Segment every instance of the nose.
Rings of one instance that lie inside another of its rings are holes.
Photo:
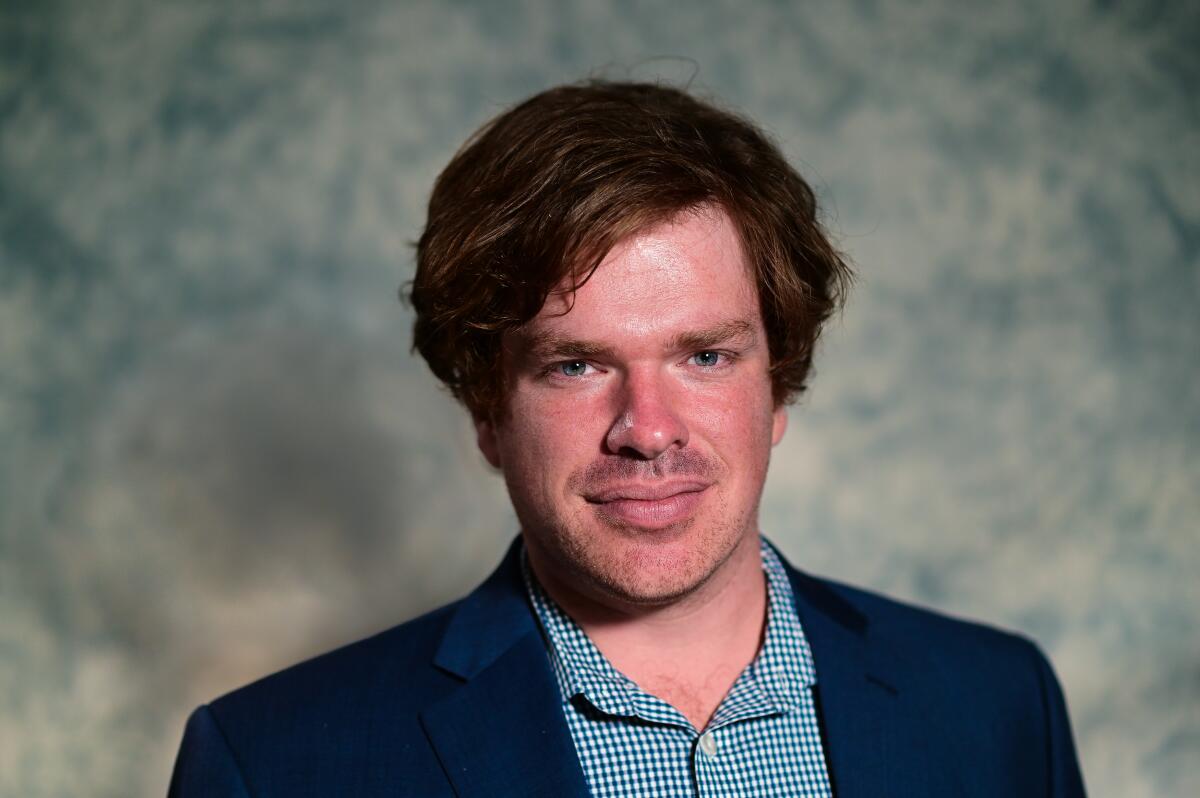
[[[682,397],[675,396],[660,374],[629,374],[622,385],[617,416],[607,433],[606,446],[610,453],[647,460],[654,460],[672,447],[685,447],[688,441],[688,429],[680,412]]]

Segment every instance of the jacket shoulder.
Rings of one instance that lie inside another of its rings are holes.
[[[967,655],[1014,657],[1028,663],[1031,656],[1041,657],[1035,643],[1023,634],[986,623],[959,617],[934,609],[833,580],[798,572],[798,581],[810,595],[822,596],[817,600],[828,604],[841,605],[857,616],[858,622],[873,640],[887,642],[891,648],[936,651],[939,657]]]
[[[419,724],[420,710],[457,687],[461,681],[434,666],[433,658],[457,602],[380,633],[300,663],[242,687],[196,710],[190,718],[178,756],[170,794],[175,798],[197,795],[280,795],[375,794],[386,785],[406,784],[410,795],[441,795],[446,787],[442,770]]]
[[[308,715],[326,723],[367,703],[376,704],[386,695],[395,711],[414,711],[424,701],[456,682],[432,665],[435,651],[460,600],[371,636],[298,663],[239,688],[213,701],[209,706],[222,725],[252,722],[256,725],[274,720],[296,723]]]
[[[963,619],[857,587],[795,571],[793,577],[799,605],[816,611],[810,618],[833,618],[840,627],[854,630],[856,638],[862,640],[877,669],[893,678],[897,687],[906,687],[931,702],[957,706],[963,701],[982,702],[980,712],[1010,714],[1019,706],[1025,721],[1034,722],[1048,691],[1057,692],[1059,688],[1047,659],[1038,646],[1025,635],[976,621]],[[821,652],[815,651],[820,671]]]
[[[938,749],[945,761],[975,762],[974,766],[960,776],[973,786],[965,792],[976,795],[1020,777],[1023,785],[1006,794],[1035,794],[1032,785],[1050,795],[1082,798],[1084,790],[1063,691],[1049,661],[1038,645],[1024,635],[979,622],[962,619],[856,587],[797,573],[795,584],[826,613],[838,615],[844,624],[854,626],[876,656],[873,666],[892,677],[911,710],[913,722]]]

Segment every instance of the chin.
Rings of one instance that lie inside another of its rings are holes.
[[[647,606],[670,604],[699,590],[725,562],[736,546],[736,541],[721,535],[697,535],[696,525],[690,521],[666,529],[642,530],[627,527],[608,531],[605,536],[612,536],[615,530],[617,539],[609,547],[592,547],[577,564],[584,576],[605,594],[624,603]]]
[[[607,595],[625,605],[650,608],[668,606],[676,603],[695,593],[707,579],[679,581],[664,580],[628,585],[608,585]]]

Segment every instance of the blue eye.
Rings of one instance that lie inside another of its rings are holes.
[[[573,377],[583,376],[586,372],[587,368],[587,364],[583,361],[568,361],[559,365],[559,369],[564,376]]]
[[[693,355],[693,360],[697,365],[705,367],[712,367],[718,364],[721,355],[717,352],[709,351],[703,351]]]

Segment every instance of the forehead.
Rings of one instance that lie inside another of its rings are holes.
[[[668,220],[626,237],[610,250],[587,281],[572,293],[565,284],[552,293],[538,315],[520,331],[526,335],[541,335],[547,332],[581,334],[594,338],[610,335],[620,337],[652,337],[659,333],[675,335],[692,327],[707,327],[727,321],[745,320],[761,328],[757,294],[737,228],[725,212],[712,206],[684,211]]]

